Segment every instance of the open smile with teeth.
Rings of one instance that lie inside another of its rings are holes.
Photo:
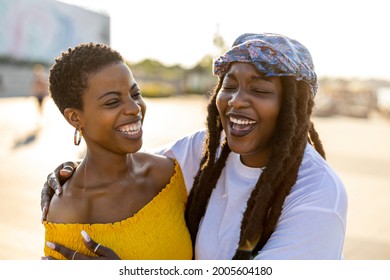
[[[239,119],[232,117],[230,117],[230,120],[233,125],[235,124],[240,125],[245,125],[243,126],[255,124],[256,122],[256,121],[245,119]]]
[[[244,118],[229,117],[231,130],[231,133],[236,136],[243,136],[250,132],[256,126],[257,122],[257,121],[252,120]]]
[[[141,121],[138,121],[138,122],[131,124],[125,125],[118,128],[117,131],[118,131],[125,134],[130,135],[134,135],[140,132],[141,127],[142,125]]]

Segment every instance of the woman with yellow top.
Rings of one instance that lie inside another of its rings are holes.
[[[171,159],[161,156],[139,152],[142,145],[142,125],[146,109],[140,90],[130,70],[119,53],[105,45],[89,43],[79,45],[64,52],[56,60],[50,71],[50,93],[55,103],[68,122],[75,128],[74,143],[79,146],[82,136],[85,140],[87,149],[85,157],[73,176],[64,184],[63,195],[52,198],[45,225],[45,256],[57,259],[79,259],[86,255],[94,255],[85,248],[84,242],[91,247],[97,256],[108,247],[121,259],[192,259],[191,240],[185,223],[184,214],[187,194],[179,164]],[[60,250],[61,254],[53,250],[59,243],[70,249]],[[91,238],[101,242],[96,244]]]

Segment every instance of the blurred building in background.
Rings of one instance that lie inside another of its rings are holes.
[[[319,117],[330,117],[336,115],[341,115],[358,118],[369,118],[372,113],[379,113],[386,118],[390,118],[390,81],[376,80],[344,79],[335,79],[323,78],[319,80],[319,92],[316,96],[313,114]]]
[[[34,64],[39,63],[47,66],[51,65],[60,52],[81,42],[97,42],[110,44],[110,19],[108,15],[95,12],[53,0],[0,0],[0,66],[1,96],[23,96],[28,93]]]

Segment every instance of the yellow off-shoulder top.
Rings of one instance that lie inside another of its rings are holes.
[[[185,207],[187,200],[187,194],[182,173],[178,164],[176,162],[175,173],[167,186],[135,215],[119,222],[99,224],[62,224],[58,223],[44,222],[45,232],[45,241],[55,242],[64,245],[69,248],[90,256],[94,255],[84,245],[81,234],[82,228],[97,242],[114,250],[121,259],[146,260],[167,259],[192,259],[192,245],[189,233],[185,222],[184,215]],[[44,252],[45,256],[51,256],[57,259],[65,259],[62,255],[46,246],[44,246]]]

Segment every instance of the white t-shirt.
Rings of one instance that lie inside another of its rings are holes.
[[[347,195],[343,183],[323,158],[322,158],[309,143],[305,150],[303,161],[300,167],[297,181],[286,198],[280,218],[272,235],[255,259],[285,259],[317,259],[341,259],[346,227],[347,203]],[[195,259],[232,259],[238,246],[241,222],[248,198],[262,171],[260,168],[251,168],[242,164],[239,155],[231,152],[216,187],[213,191],[204,217],[200,224],[195,247]],[[188,193],[193,185],[193,179],[199,167],[205,131],[200,131],[192,135],[183,138],[166,147],[159,152],[176,159],[181,167]]]

